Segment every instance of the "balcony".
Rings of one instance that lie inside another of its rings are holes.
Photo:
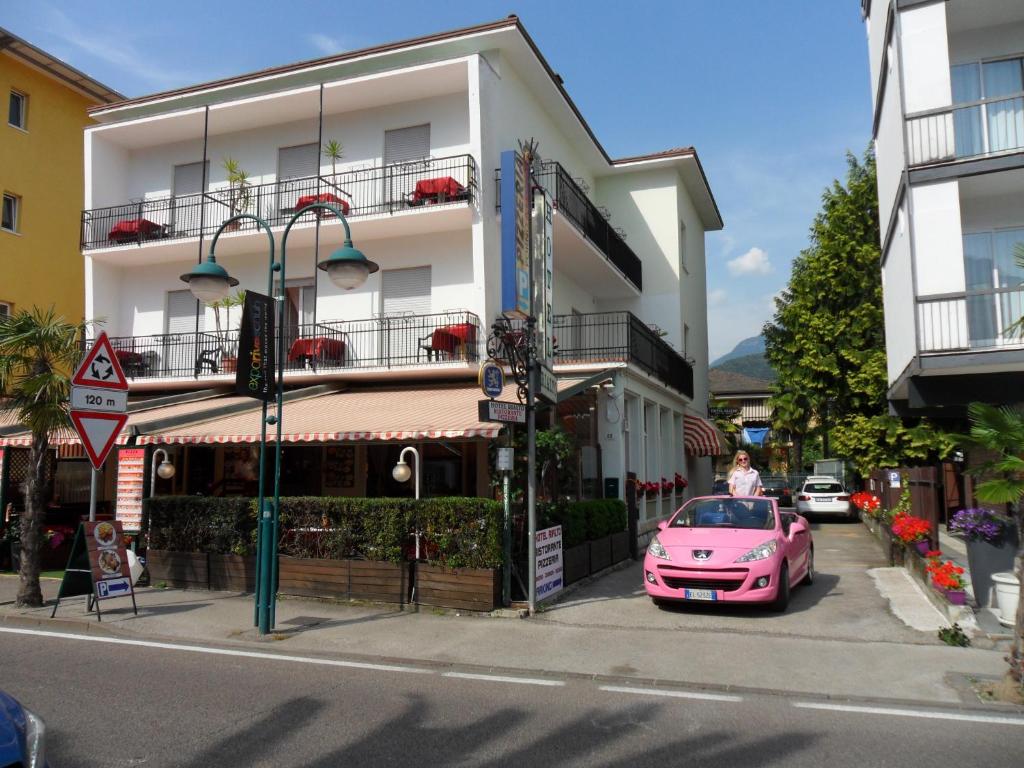
[[[950,161],[998,155],[1024,150],[1024,94],[1007,98],[973,102],[911,116],[907,120],[908,162],[911,167]]]
[[[1007,329],[1024,315],[1024,288],[1012,287],[921,298],[917,299],[919,336],[918,349],[922,354],[968,352],[1014,349],[1024,349],[1024,337]]]
[[[356,169],[326,176],[315,176],[250,186],[242,190],[219,189],[197,194],[146,200],[82,211],[81,247],[83,251],[120,246],[138,246],[212,236],[224,221],[236,212],[256,214],[273,227],[282,226],[298,211],[318,200],[338,205],[348,218],[357,218],[426,210],[435,207],[464,206],[473,202],[477,193],[476,161],[469,154],[444,158],[430,158],[414,162]],[[299,220],[313,222],[321,215],[326,223],[333,218],[328,212],[312,209]],[[243,220],[238,231],[257,232],[256,223]]]
[[[585,239],[621,277],[618,282],[628,283],[628,288],[624,293],[618,285],[608,289],[608,281],[603,281],[583,254],[576,254],[573,249],[556,242],[556,265],[595,296],[635,296],[642,288],[642,262],[607,219],[562,166],[554,161],[543,162],[541,172],[534,176],[545,188],[557,213]],[[500,169],[496,174],[498,207],[500,211]],[[559,239],[558,230],[554,236]]]
[[[354,321],[324,321],[313,324],[289,325],[284,332],[285,371],[339,374],[425,367],[439,368],[465,365],[479,361],[480,323],[475,314],[461,310],[427,315],[384,316]],[[132,380],[181,379],[203,379],[234,374],[237,366],[238,330],[139,336],[111,337],[110,341],[126,375]]]
[[[553,332],[557,342],[555,361],[557,365],[615,362],[631,363],[687,397],[693,398],[693,366],[657,334],[630,312],[618,311],[577,315],[556,315],[553,319]]]

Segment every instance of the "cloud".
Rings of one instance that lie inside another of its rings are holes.
[[[349,48],[338,40],[322,33],[314,33],[307,36],[309,43],[321,53],[328,56],[340,53]]]
[[[761,249],[757,247],[753,247],[745,253],[727,262],[727,267],[732,275],[767,274],[771,272],[772,268],[766,253]]]
[[[707,300],[708,306],[718,306],[725,302],[727,295],[726,291],[722,289],[715,289],[708,293]]]

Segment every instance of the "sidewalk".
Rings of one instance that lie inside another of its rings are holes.
[[[963,693],[968,676],[1000,678],[1007,668],[1001,652],[930,644],[815,638],[672,628],[581,626],[537,620],[406,612],[374,605],[350,605],[291,598],[278,601],[277,629],[270,640],[258,638],[253,627],[253,596],[219,592],[142,589],[137,594],[139,613],[134,617],[127,599],[107,600],[102,623],[86,613],[84,597],[61,602],[56,619],[49,619],[51,608],[15,609],[16,577],[0,575],[0,627],[28,627],[80,633],[103,633],[132,638],[153,638],[197,644],[244,646],[282,653],[324,654],[358,660],[384,660],[518,672],[580,675],[652,685],[663,683],[713,688],[807,694],[843,699],[893,700],[953,704],[978,703]],[[44,579],[44,596],[52,601],[60,582]]]

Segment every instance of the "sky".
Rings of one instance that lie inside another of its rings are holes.
[[[695,146],[724,219],[725,229],[706,236],[710,358],[714,360],[743,339],[757,334],[774,312],[773,298],[788,283],[791,261],[808,243],[807,235],[825,188],[845,174],[847,150],[860,156],[870,143],[871,113],[866,37],[857,0],[528,0],[321,2],[312,0],[284,3],[261,0],[177,0],[173,3],[108,0],[0,2],[0,25],[130,98],[268,67],[518,15],[611,157],[633,156],[679,146]]]

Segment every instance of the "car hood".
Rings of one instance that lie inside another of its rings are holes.
[[[777,537],[776,530],[727,528],[670,528],[659,532],[657,536],[673,561],[691,566],[698,563],[721,564],[734,561],[738,557],[760,544]],[[694,549],[711,550],[713,554],[705,560],[697,561],[692,554]]]

